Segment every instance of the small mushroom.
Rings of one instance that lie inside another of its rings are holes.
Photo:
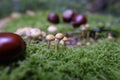
[[[108,40],[112,40],[113,38],[111,33],[108,33]]]
[[[66,42],[69,40],[67,39],[69,38],[65,37],[61,40],[63,40],[63,44],[66,48]]]
[[[90,24],[86,23],[88,24],[85,24],[86,31],[87,30],[91,29],[90,28]]]
[[[85,38],[87,35],[87,33],[86,28],[83,24],[80,29],[81,29],[81,38]]]
[[[41,33],[40,29],[36,28],[32,28],[30,31],[30,34],[33,39],[38,39],[38,38],[41,34]]]
[[[83,43],[80,41],[78,43],[77,41],[77,46],[82,46]]]
[[[30,34],[31,36],[30,30],[33,28],[29,27],[24,27],[26,28],[20,28],[16,30],[15,34],[17,34],[23,37],[25,41],[26,40],[27,42],[27,40],[32,38],[31,37]]]
[[[33,28],[29,27],[27,27],[23,28],[23,29],[25,33],[25,37],[24,35],[25,40],[27,40],[31,39],[31,31],[29,31]]]
[[[17,12],[13,12],[13,14],[12,12],[10,16],[12,19],[16,18],[20,18],[21,16],[21,14]]]
[[[89,37],[90,31],[89,33],[90,29],[90,24],[86,23],[88,24],[85,24],[86,33],[87,41],[89,41]]]
[[[88,46],[92,43],[88,42],[87,41],[86,46]]]
[[[46,33],[43,31],[41,31],[40,36],[38,38],[39,40],[43,40],[46,36]]]
[[[27,14],[30,16],[34,16],[35,14],[35,12],[30,10],[27,10],[26,13]]]
[[[18,30],[14,33],[19,35],[22,36],[25,34],[25,30],[24,32],[23,28],[18,28],[20,29],[16,29]]]
[[[48,46],[47,46],[49,50],[51,43],[51,41],[55,40],[55,36],[51,34],[50,34],[46,36],[46,40],[48,41]]]
[[[52,25],[50,26],[49,26],[47,30],[49,31],[47,32],[53,33],[57,32],[57,27],[53,25]]]
[[[42,30],[41,35],[42,37],[46,37],[46,33],[43,31]]]
[[[61,33],[58,33],[55,35],[56,41],[55,51],[57,51],[59,47],[59,43],[61,39],[62,40],[64,37],[65,36]]]

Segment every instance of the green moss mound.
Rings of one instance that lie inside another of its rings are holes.
[[[114,39],[113,41],[108,41],[107,39],[103,39],[99,42],[97,44],[89,45],[91,46],[73,47],[69,47],[66,49],[64,49],[61,45],[58,52],[55,52],[53,46],[52,48],[48,50],[46,46],[47,44],[43,42],[39,42],[37,43],[34,41],[29,42],[27,43],[26,58],[25,60],[5,66],[0,65],[0,80],[8,80],[6,79],[13,80],[120,80],[120,41],[119,37],[118,39]],[[39,12],[33,17],[26,15],[25,15],[19,19],[16,19],[9,23],[8,23],[4,29],[6,31],[12,32],[16,31],[17,28],[22,27],[28,26],[37,27],[41,29],[46,31],[47,27],[51,24],[46,21],[46,16],[47,16],[49,12]],[[92,28],[96,27],[97,23],[95,22],[102,20],[106,22],[112,21],[111,20],[108,16],[100,15],[95,15],[89,14],[88,17],[89,23],[91,24]],[[68,31],[72,31],[73,29],[72,27],[61,22],[61,23],[57,25],[59,29],[59,33],[60,32],[66,33]],[[120,25],[113,25],[111,29],[116,30],[120,29],[119,26]],[[112,18],[113,21],[117,19],[116,18]]]

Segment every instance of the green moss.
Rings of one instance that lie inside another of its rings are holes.
[[[11,65],[5,66],[0,66],[0,80],[8,80],[6,79],[13,80],[120,80],[120,40],[119,38],[112,41],[109,41],[105,39],[103,39],[96,44],[90,45],[91,46],[73,47],[69,47],[66,49],[64,49],[61,45],[58,52],[55,52],[53,46],[52,48],[48,50],[46,45],[48,45],[46,43],[42,42],[37,43],[33,41],[27,43],[26,58],[25,60],[17,62],[17,63],[12,63]],[[19,19],[16,19],[6,25],[5,30],[6,31],[12,31],[10,32],[16,31],[17,28],[21,27],[30,26],[34,27],[38,27],[42,30],[46,30],[48,25],[50,25],[51,24],[46,21],[46,15],[48,15],[48,12],[41,12],[32,17],[25,15]],[[106,16],[102,15],[91,15],[91,14],[87,16],[90,24],[91,24],[92,28],[96,27],[96,22],[102,20],[103,20],[106,22],[111,20]],[[66,25],[61,22],[61,24],[58,24],[59,31],[66,33],[67,31],[71,31],[74,29],[70,26]],[[115,25],[116,26],[115,29],[117,29],[120,27]],[[116,18],[112,18],[113,22]]]

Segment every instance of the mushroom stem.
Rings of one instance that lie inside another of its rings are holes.
[[[63,46],[65,50],[66,48],[66,41],[63,41]]]
[[[85,38],[84,37],[85,32],[83,30],[81,33],[81,38]]]
[[[85,26],[81,26],[81,38],[86,38],[87,32]]]
[[[88,30],[87,35],[87,41],[89,41],[89,37],[90,33]]]
[[[66,41],[63,41],[63,46],[66,47]]]
[[[60,40],[56,40],[55,51],[56,52],[57,52],[59,48],[59,44]]]
[[[47,47],[49,50],[51,43],[51,41],[48,41],[48,45]]]
[[[97,41],[99,33],[97,31],[95,34],[95,39],[94,37],[95,41]]]
[[[89,42],[89,38],[90,30],[89,32],[90,28],[90,25],[89,24],[85,24],[86,35],[86,39],[88,43]]]

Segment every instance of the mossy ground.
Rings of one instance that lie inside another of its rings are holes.
[[[47,44],[43,42],[35,43],[37,42],[32,41],[27,43],[26,56],[25,60],[21,61],[16,62],[18,63],[13,63],[10,65],[4,66],[0,65],[0,80],[48,80],[120,80],[120,43],[119,38],[112,41],[108,41],[105,37],[105,39],[101,39],[97,44],[93,44],[89,46],[75,47],[69,47],[65,50],[64,47],[60,46],[60,48],[58,52],[54,52],[53,46],[52,48],[48,50],[46,46]],[[46,18],[49,12],[38,12],[35,16],[31,16],[25,15],[19,19],[15,19],[9,23],[8,23],[4,29],[6,31],[12,32],[16,31],[16,28],[29,26],[41,28],[39,29],[46,31],[47,27],[52,24],[48,22],[47,22]],[[108,22],[112,21],[117,20],[117,19],[113,17],[109,17],[105,15],[98,15],[86,14],[88,17],[88,22],[91,24],[92,28],[98,27],[97,26],[97,22],[102,20],[103,21]],[[65,33],[68,31],[73,31],[74,29],[69,25],[65,24],[61,22],[61,23],[57,25],[59,31],[57,32],[61,32]],[[112,29],[115,30],[119,30],[120,28],[118,24],[114,25],[112,25]]]

